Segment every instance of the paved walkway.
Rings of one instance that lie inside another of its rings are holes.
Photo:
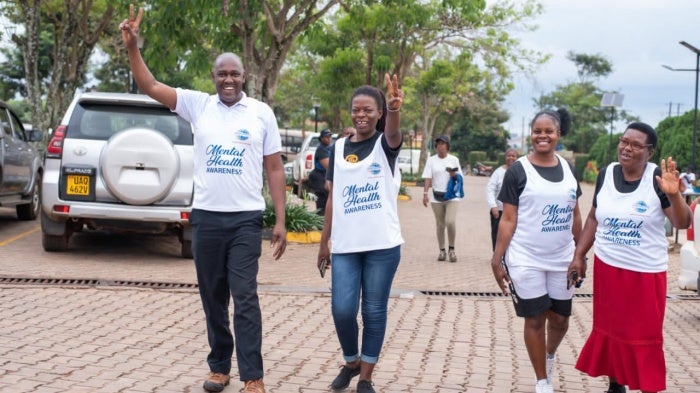
[[[109,287],[6,285],[0,286],[0,392],[202,392],[201,383],[208,370],[205,361],[207,350],[204,320],[196,290],[142,289]],[[464,181],[468,199],[460,204],[456,263],[436,262],[437,251],[431,210],[421,205],[422,188],[408,188],[414,200],[399,203],[403,231],[406,242],[389,307],[389,321],[385,345],[373,379],[378,392],[456,393],[461,392],[533,392],[534,376],[522,339],[522,320],[515,316],[509,298],[494,295],[497,289],[489,267],[491,249],[484,189],[487,178],[467,176]],[[291,244],[281,262],[270,261],[271,249],[265,245],[259,276],[264,323],[263,348],[268,392],[326,392],[342,361],[330,314],[329,278],[321,279],[314,267],[317,245]],[[682,291],[677,287],[678,251],[671,253],[665,337],[669,392],[700,392],[700,302],[693,292]],[[17,255],[5,255],[0,247],[0,275],[18,277],[90,278],[195,283],[193,264],[180,261],[150,267],[120,255],[93,256],[72,268],[53,267],[47,257],[28,262]],[[569,331],[560,348],[553,382],[556,392],[604,392],[607,383],[601,378],[589,378],[572,367],[590,329],[592,314],[592,280],[588,279],[575,300]],[[593,188],[585,185],[581,212],[587,214]],[[18,240],[18,249],[39,247],[35,238]],[[234,371],[232,383],[224,392],[237,392],[242,386]],[[95,262],[92,258],[114,261],[108,264]],[[347,391],[354,393],[354,382]]]

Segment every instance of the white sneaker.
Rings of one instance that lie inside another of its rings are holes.
[[[547,354],[546,357],[546,368],[547,382],[551,384],[553,369],[556,362],[556,354],[551,358],[549,358]]]
[[[545,380],[541,380],[536,383],[535,390],[536,393],[554,393],[553,386]]]

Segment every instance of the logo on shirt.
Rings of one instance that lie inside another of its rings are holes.
[[[373,163],[369,166],[368,170],[370,174],[375,176],[379,174],[381,171],[381,167],[377,162]]]
[[[576,188],[571,188],[569,191],[569,195],[570,201],[576,201],[577,199],[577,192]]]
[[[645,201],[637,201],[633,206],[634,210],[638,213],[645,213],[649,208],[649,207]]]
[[[250,137],[250,131],[249,131],[246,129],[241,129],[237,131],[237,136],[240,141],[245,141],[249,139]]]

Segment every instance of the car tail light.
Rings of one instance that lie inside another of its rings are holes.
[[[46,157],[53,158],[61,158],[64,139],[66,134],[67,127],[64,124],[56,128],[50,141],[47,146]]]
[[[180,216],[181,220],[185,221],[189,221],[190,213],[191,212],[183,211],[180,214]]]
[[[54,205],[53,207],[53,211],[59,213],[69,213],[70,207],[69,205]]]
[[[305,169],[310,170],[312,169],[313,165],[313,158],[314,158],[312,154],[307,154],[305,162]]]

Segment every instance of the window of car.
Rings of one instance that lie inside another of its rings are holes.
[[[11,112],[9,112],[9,114],[10,122],[14,131],[14,133],[15,137],[23,141],[27,141],[27,137],[24,132],[24,128],[22,124],[16,116]]]
[[[5,137],[10,138],[14,137],[13,136],[12,129],[10,124],[9,115],[6,109],[2,107],[0,107],[0,128],[2,128],[2,133]]]
[[[76,106],[68,125],[67,138],[103,140],[109,139],[114,134],[126,129],[135,128],[143,128],[152,129],[160,132],[170,139],[174,144],[183,145],[192,145],[192,131],[189,123],[165,107],[149,106],[137,106],[89,103],[81,103]]]

